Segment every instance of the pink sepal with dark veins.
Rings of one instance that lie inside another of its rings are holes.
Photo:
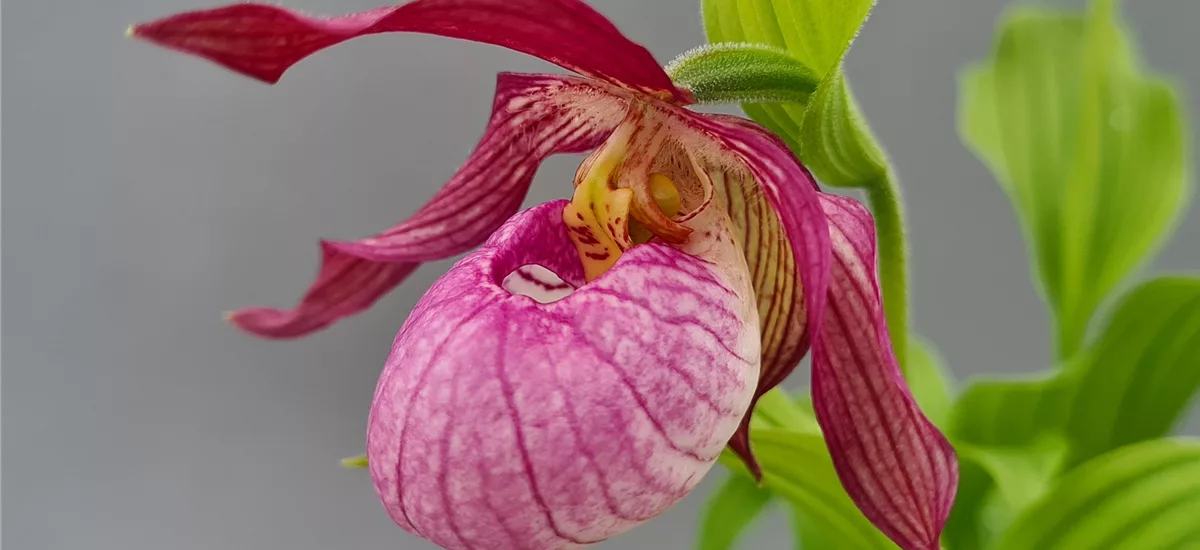
[[[276,5],[246,3],[184,13],[132,27],[131,34],[169,48],[200,56],[245,75],[274,84],[294,64],[318,51],[363,35],[394,32],[414,32],[456,38],[501,46],[544,59],[572,71],[680,104],[695,103],[690,93],[676,87],[648,50],[625,37],[612,23],[580,0],[420,0],[335,17],[317,17]]]
[[[448,183],[412,217],[378,235],[355,242],[322,242],[322,264],[316,280],[297,306],[290,310],[260,307],[243,309],[232,314],[229,321],[247,331],[268,338],[298,337],[326,327],[337,320],[364,310],[399,284],[423,262],[452,257],[479,245],[520,207],[540,163],[550,154],[582,152],[596,147],[610,133],[624,112],[624,98],[598,90],[594,81],[569,76],[502,73],[499,77],[491,121],[474,152]]]
[[[868,519],[905,550],[936,550],[956,493],[958,472],[955,450],[916,404],[903,378],[891,346],[876,279],[875,234],[872,216],[863,206],[850,198],[821,194],[821,202],[828,218],[834,259],[828,304],[815,344],[812,381],[813,405],[842,484]]]
[[[644,244],[627,251],[609,271],[587,284],[561,217],[565,201],[555,201],[518,214],[477,251],[463,259],[425,294],[399,333],[377,388],[369,420],[368,447],[370,470],[381,500],[397,524],[446,548],[565,548],[606,539],[658,514],[686,495],[712,465],[747,410],[758,377],[759,333],[751,295],[742,275],[663,244]],[[553,271],[577,289],[562,299],[546,304],[504,290],[503,281],[514,270],[532,263]]]

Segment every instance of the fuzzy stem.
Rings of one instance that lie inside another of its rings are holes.
[[[907,249],[902,198],[892,170],[889,166],[882,177],[867,186],[868,199],[875,217],[878,247],[879,276],[885,314],[894,351],[901,368],[906,374],[907,356],[908,319],[907,304]]]

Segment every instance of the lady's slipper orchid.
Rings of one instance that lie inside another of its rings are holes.
[[[379,496],[398,525],[448,548],[564,548],[600,541],[656,515],[690,492],[727,443],[755,470],[747,423],[755,399],[784,379],[813,344],[813,402],[841,480],[864,514],[904,549],[935,549],[955,491],[957,472],[953,451],[915,404],[900,375],[887,335],[875,279],[873,226],[869,213],[850,199],[819,193],[812,177],[771,133],[744,119],[691,112],[692,94],[674,85],[647,50],[625,38],[610,22],[578,0],[419,0],[346,16],[319,19],[272,5],[244,4],[182,14],[132,28],[135,37],[210,59],[230,69],[272,83],[304,57],[353,37],[384,32],[420,32],[500,45],[544,59],[584,76],[501,74],[490,123],[476,150],[446,186],[412,217],[376,236],[353,242],[322,242],[322,271],[299,305],[290,310],[251,308],[231,315],[236,326],[266,338],[300,337],[367,308],[425,262],[453,256],[480,246],[429,289],[397,336],[376,391],[368,428],[369,468]],[[517,213],[540,161],[552,154],[592,151],[576,174],[573,197]]]

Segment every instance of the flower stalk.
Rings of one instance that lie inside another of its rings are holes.
[[[907,377],[908,291],[907,279],[908,269],[908,260],[904,210],[900,187],[889,164],[882,176],[866,185],[868,202],[875,217],[879,254],[879,276],[885,314],[893,347],[902,371]]]

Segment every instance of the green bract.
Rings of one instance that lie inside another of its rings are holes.
[[[804,104],[819,83],[811,70],[784,50],[760,44],[720,43],[698,47],[683,54],[667,66],[666,70],[675,84],[688,88],[700,102],[788,102]]]
[[[784,50],[814,73],[820,80],[807,105],[742,104],[747,115],[781,135],[824,184],[834,186],[867,187],[886,175],[886,166],[882,155],[859,116],[842,74],[842,59],[875,2],[868,0],[703,0],[705,26],[710,42],[750,42],[770,45]]]

